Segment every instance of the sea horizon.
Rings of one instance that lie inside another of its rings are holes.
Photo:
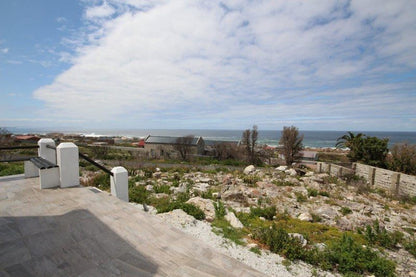
[[[120,129],[116,129],[70,128],[24,128],[12,127],[6,129],[15,134],[26,134],[31,133],[45,135],[48,133],[57,132],[65,134],[77,134],[87,136],[93,136],[97,137],[104,136],[123,136],[133,138],[143,138],[149,135],[160,136],[172,136],[176,137],[189,135],[200,136],[205,140],[224,141],[239,141],[244,130],[216,129]],[[299,133],[304,135],[303,143],[305,147],[318,148],[334,148],[338,138],[347,133],[349,131],[317,130],[299,130]],[[374,136],[380,138],[389,138],[389,148],[395,144],[405,142],[412,144],[416,144],[416,132],[402,131],[351,131],[354,133],[362,133],[368,136]],[[258,144],[263,145],[277,146],[280,138],[281,130],[263,130],[259,129]]]

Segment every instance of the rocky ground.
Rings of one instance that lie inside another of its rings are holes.
[[[288,169],[283,166],[276,168],[256,168],[250,165],[243,171],[190,171],[184,172],[172,170],[163,172],[159,169],[153,169],[151,175],[142,169],[136,172],[135,186],[142,186],[156,199],[170,198],[175,200],[175,195],[187,192],[191,197],[187,202],[199,207],[205,212],[205,221],[199,221],[179,210],[158,214],[161,218],[219,249],[224,253],[238,259],[255,268],[271,276],[310,275],[331,275],[332,273],[320,271],[302,262],[290,263],[284,262],[284,258],[272,253],[250,238],[250,233],[245,239],[245,245],[237,245],[215,234],[210,223],[216,218],[214,202],[222,201],[228,210],[226,218],[235,229],[245,228],[236,215],[250,212],[250,207],[266,207],[275,206],[278,213],[295,219],[295,222],[313,222],[341,232],[365,232],[366,226],[373,226],[376,221],[383,230],[399,233],[407,240],[415,239],[416,227],[416,205],[393,199],[383,192],[370,189],[364,181],[353,177],[348,180],[342,180],[324,173],[318,174],[311,171]],[[390,249],[380,249],[382,255],[396,262],[396,274],[400,276],[416,276],[416,259],[399,244]],[[291,235],[299,238],[305,246],[312,244],[325,248],[325,242],[308,241],[308,230],[301,230]],[[261,251],[249,251],[254,247]],[[160,192],[161,187],[165,188],[165,192]]]

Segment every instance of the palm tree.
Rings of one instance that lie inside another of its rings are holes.
[[[338,138],[335,146],[338,148],[342,148],[340,147],[346,148],[346,147],[350,149],[350,151],[348,155],[349,157],[352,161],[356,161],[360,159],[362,154],[360,150],[362,145],[362,141],[365,136],[365,135],[361,133],[355,134],[351,132],[346,132],[348,133]]]

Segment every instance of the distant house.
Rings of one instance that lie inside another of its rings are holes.
[[[41,138],[35,135],[17,135],[13,137],[16,142],[31,143],[35,143]]]
[[[140,141],[138,142],[133,142],[132,145],[139,148],[144,148],[145,146],[145,141],[144,139],[140,139]]]
[[[300,153],[302,157],[301,160],[306,161],[316,161],[318,158],[318,152],[314,151],[310,151],[304,150],[305,151],[301,151]]]
[[[175,147],[178,143],[178,137],[162,136],[152,136],[150,135],[144,139],[144,147],[151,157],[168,157],[176,153]],[[205,143],[202,137],[194,137],[188,146],[190,146],[192,155],[203,155],[204,151]]]

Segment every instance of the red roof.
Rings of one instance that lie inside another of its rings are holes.
[[[145,146],[145,142],[144,139],[141,139],[139,142],[138,146],[140,147],[140,146],[144,147]]]
[[[40,139],[40,137],[33,135],[19,135],[14,137],[16,138],[14,139],[21,140],[36,140],[36,141]]]

